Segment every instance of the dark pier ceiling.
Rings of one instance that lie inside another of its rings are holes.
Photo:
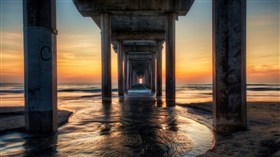
[[[128,39],[135,40],[139,39],[156,40],[164,40],[165,36],[165,13],[176,13],[177,16],[185,16],[193,4],[194,0],[132,0],[120,0],[116,1],[108,0],[73,0],[77,8],[81,14],[85,17],[91,17],[99,27],[101,26],[100,21],[100,15],[105,12],[111,14],[111,20],[112,40],[123,40]]]
[[[99,13],[109,12],[115,15],[163,15],[168,12],[175,12],[179,15],[182,16],[186,15],[192,5],[194,1],[195,0],[116,0],[118,1],[110,0],[73,0],[73,1],[77,7],[77,8],[83,16],[95,16],[101,14]]]

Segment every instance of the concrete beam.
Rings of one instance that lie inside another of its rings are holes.
[[[124,40],[124,45],[127,46],[156,46],[156,41],[152,40],[143,39],[141,40]]]
[[[112,23],[112,32],[164,32],[164,16],[157,16],[159,15],[153,16],[142,16],[122,15],[116,15],[112,13],[111,12],[112,16],[111,15]],[[92,16],[93,21],[96,23],[99,28],[100,28],[100,16]]]
[[[246,108],[246,1],[242,0],[227,1],[225,0],[214,0],[213,3],[213,69],[214,73],[213,78],[213,87],[214,113],[213,117],[214,121],[214,129],[219,133],[229,133],[246,128],[247,121]]]
[[[147,56],[151,56],[152,54],[152,52],[147,52],[137,51],[133,52],[134,51],[130,52],[126,52],[128,53],[130,57],[135,56],[139,56],[139,57],[143,56],[146,57]]]
[[[192,5],[194,1],[195,0],[133,0],[135,1],[127,0],[120,0],[116,1],[112,0],[73,0],[76,6],[80,13],[84,16],[91,16],[98,15],[101,13],[105,12],[109,12],[116,15],[118,14],[123,15],[123,14],[130,15],[161,15],[167,12],[175,12],[180,15],[186,15]]]
[[[129,55],[129,59],[132,60],[140,61],[144,61],[152,58],[152,56],[150,55]]]
[[[156,52],[157,50],[155,46],[125,46],[125,51],[126,53],[133,52]]]
[[[142,39],[151,40],[165,40],[165,32],[145,32],[147,31],[141,32],[132,32],[125,31],[121,32],[112,32],[112,38],[113,42],[115,40],[144,40]]]
[[[57,33],[56,26],[56,4],[55,0],[42,1],[32,0],[23,0],[24,26],[24,69],[25,105],[25,124],[27,131],[39,133],[49,133],[57,131],[57,69],[56,46],[56,37]]]

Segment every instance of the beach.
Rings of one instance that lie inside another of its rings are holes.
[[[234,133],[230,135],[222,136],[215,136],[215,144],[213,148],[202,155],[199,156],[204,157],[231,156],[239,157],[248,156],[267,156],[280,157],[280,117],[279,115],[280,111],[279,102],[249,102],[247,106],[248,106],[248,126],[247,130]],[[24,123],[24,114],[23,107],[2,107],[1,112],[0,121],[1,129],[0,133],[11,131],[23,131]],[[179,106],[186,108],[186,107],[191,109],[187,110],[190,114],[189,115],[192,119],[201,123],[212,129],[212,103],[194,103],[192,104],[179,104]],[[57,125],[61,126],[67,122],[69,117],[73,113],[65,110],[59,110],[58,114],[59,124]]]
[[[215,144],[213,148],[205,154],[199,156],[203,157],[231,156],[238,157],[250,156],[254,157],[258,156],[261,157],[268,156],[279,157],[280,155],[280,107],[280,102],[249,102],[247,105],[248,122],[248,126],[247,130],[238,132],[230,135],[224,136],[216,136],[215,140]],[[207,111],[211,114],[212,112],[212,103],[200,103],[198,104],[184,104],[184,106],[188,106],[193,108],[200,109]],[[201,123],[205,123],[206,120],[200,119]]]
[[[15,106],[13,107],[0,107],[0,134],[2,133],[6,133],[10,131],[25,131],[25,127],[24,129],[25,124],[24,111],[24,107]],[[59,127],[68,122],[69,117],[71,116],[73,112],[65,110],[58,110],[58,125]]]

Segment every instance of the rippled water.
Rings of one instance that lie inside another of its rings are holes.
[[[176,102],[182,104],[187,103],[212,102],[212,84],[178,84],[176,87]],[[59,84],[58,88],[58,92],[59,104],[63,103],[64,100],[71,99],[84,99],[100,97],[101,95],[100,83],[92,84],[84,84],[78,83],[80,84]],[[248,84],[247,89],[247,101],[272,102],[280,102],[280,84]],[[24,106],[23,99],[24,99],[23,92],[24,92],[23,88],[23,84],[0,84],[1,89],[0,87],[1,106]],[[117,85],[113,85],[113,93],[116,97]],[[165,93],[163,90],[163,94]]]
[[[59,128],[58,133],[54,135],[31,135],[24,133],[17,133],[17,132],[1,135],[1,155],[6,156],[6,155],[27,156],[31,155],[38,156],[102,156],[106,157],[111,156],[143,156],[147,157],[168,156],[193,156],[204,153],[212,147],[213,137],[211,130],[205,126],[198,123],[186,117],[188,113],[186,108],[178,107],[167,107],[163,104],[158,104],[149,100],[145,101],[127,101],[123,103],[119,103],[117,98],[114,98],[113,104],[101,104],[100,99],[76,100],[67,101],[72,105],[61,105],[65,108],[76,111],[65,126]]]

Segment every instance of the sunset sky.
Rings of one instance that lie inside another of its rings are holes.
[[[57,0],[57,23],[59,35],[57,44],[58,66],[58,81],[61,83],[72,82],[101,82],[101,54],[100,31],[91,18],[86,18],[81,16],[73,4],[72,0]],[[211,0],[196,0],[192,8],[186,16],[180,17],[176,24],[176,73],[177,81],[183,83],[211,83],[212,77],[212,4]],[[280,67],[279,58],[279,12],[280,0],[247,0],[247,77],[248,83],[279,83]],[[23,82],[23,31],[22,4],[22,0],[0,0],[1,36],[1,83],[6,82]],[[112,50],[112,63],[113,83],[117,82],[117,54]],[[166,58],[163,57],[163,63]]]

